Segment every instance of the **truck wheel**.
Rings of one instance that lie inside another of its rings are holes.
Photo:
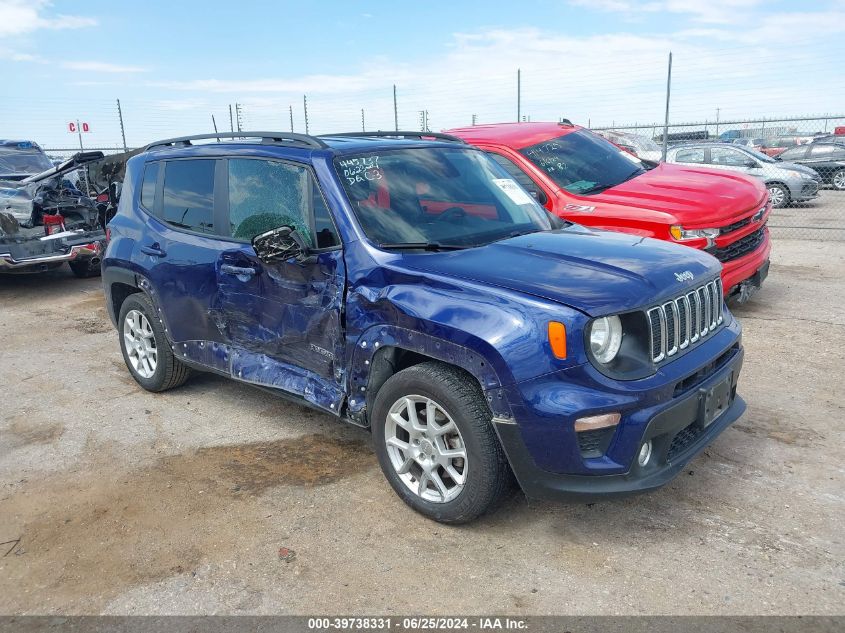
[[[76,278],[88,278],[101,275],[101,263],[98,257],[95,263],[93,258],[89,258],[83,260],[67,262],[70,268]]]
[[[162,326],[148,297],[142,293],[135,293],[126,298],[121,307],[118,323],[118,330],[120,345],[124,360],[132,376],[140,386],[149,391],[160,392],[182,385],[190,375],[190,368],[175,357],[165,336]]]
[[[845,190],[845,169],[841,169],[832,174],[831,182],[834,188],[841,191]]]
[[[372,429],[375,449],[381,468],[393,489],[409,506],[427,517],[443,523],[459,524],[471,521],[495,506],[512,487],[513,476],[491,422],[492,415],[478,383],[462,370],[437,362],[426,362],[401,371],[389,378],[379,390],[373,406]]]
[[[783,185],[772,183],[767,186],[772,207],[777,208],[781,208],[787,205],[790,200],[790,195],[787,189]]]

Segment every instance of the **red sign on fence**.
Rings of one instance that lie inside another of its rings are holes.
[[[90,127],[87,122],[78,123],[80,122],[69,122],[67,127],[69,133],[76,133],[80,131],[84,133],[90,133]]]

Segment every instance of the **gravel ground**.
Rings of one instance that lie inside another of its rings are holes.
[[[197,376],[181,389],[158,395],[142,392],[128,375],[105,312],[98,280],[77,280],[64,271],[38,277],[0,278],[0,540],[0,605],[3,614],[405,613],[622,614],[842,614],[845,597],[843,530],[845,493],[842,390],[845,341],[845,243],[776,240],[770,278],[751,303],[735,311],[745,327],[746,363],[739,389],[748,402],[748,412],[669,485],[653,494],[590,505],[540,504],[516,495],[496,513],[466,527],[446,527],[423,519],[401,504],[381,475],[366,433],[244,385],[207,375]]]

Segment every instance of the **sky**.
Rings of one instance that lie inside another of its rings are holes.
[[[521,75],[520,115],[535,121],[565,118],[593,127],[662,121],[665,107],[667,59],[673,53],[672,122],[845,113],[845,0],[645,0],[523,0],[519,2],[457,0],[338,2],[181,1],[130,3],[96,0],[0,0],[0,59],[6,80],[0,106],[0,138],[29,138],[49,147],[74,147],[79,140],[66,126],[77,119],[89,123],[84,145],[110,147],[122,144],[116,99],[120,100],[129,147],[164,137],[229,129],[229,105],[238,103],[243,129],[290,130],[305,131],[303,96],[307,98],[309,133],[362,129],[376,129],[394,129],[393,85],[396,89],[400,128],[420,129],[419,111],[427,110],[430,130],[517,119],[517,70]]]

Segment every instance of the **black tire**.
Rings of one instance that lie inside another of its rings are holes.
[[[389,378],[378,392],[372,410],[372,431],[375,449],[381,468],[391,486],[403,501],[419,513],[438,522],[453,524],[466,523],[493,509],[513,488],[514,479],[505,455],[491,422],[492,415],[477,381],[463,370],[438,362],[426,362],[401,371]],[[456,497],[446,502],[434,502],[426,500],[411,490],[400,478],[391,461],[385,441],[385,429],[390,408],[402,397],[416,395],[435,400],[451,417],[460,432],[466,452],[466,480]]]
[[[778,183],[771,183],[767,185],[773,208],[782,208],[790,204],[791,198],[789,191],[785,186]],[[781,193],[777,202],[775,202],[777,196],[776,195],[773,190],[779,190]]]
[[[149,298],[144,293],[135,293],[128,296],[121,306],[118,323],[118,335],[120,347],[128,370],[137,383],[146,390],[153,392],[161,392],[180,386],[187,380],[191,373],[191,369],[176,358],[164,333],[163,327]],[[127,350],[123,332],[123,328],[127,315],[132,310],[136,310],[142,313],[150,324],[153,334],[157,355],[156,367],[151,376],[145,377],[139,374],[131,364]]]
[[[845,169],[839,169],[831,174],[831,183],[834,188],[839,191],[845,191]]]
[[[67,262],[70,268],[76,278],[88,278],[98,276],[101,274],[101,263],[98,259],[96,263],[92,263],[91,257],[83,260]]]

